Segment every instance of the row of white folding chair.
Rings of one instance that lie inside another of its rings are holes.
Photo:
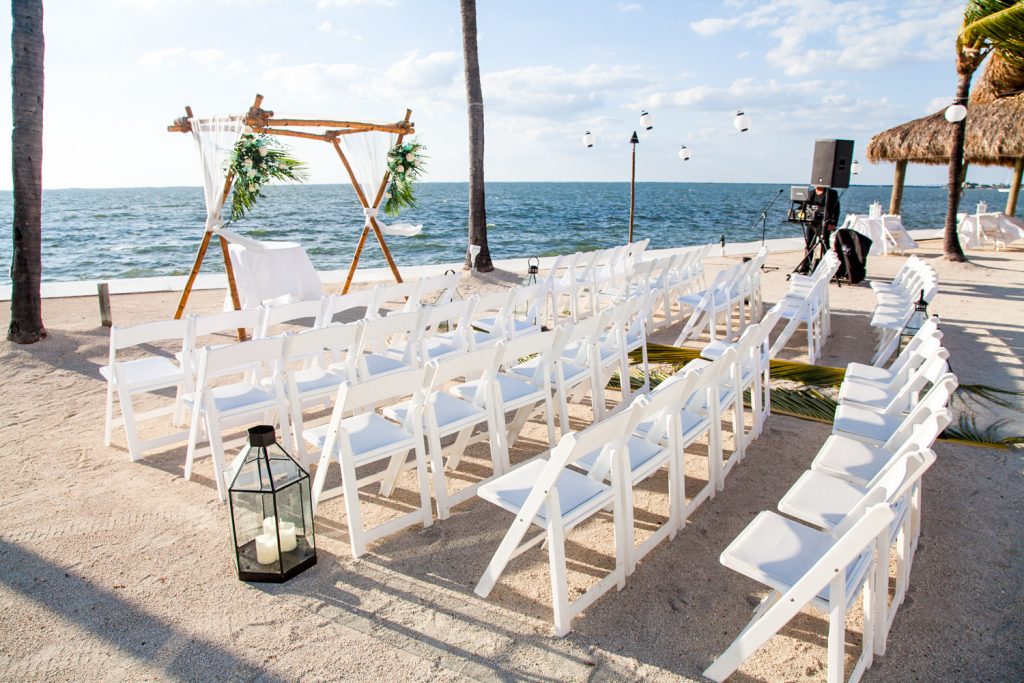
[[[873,281],[869,284],[876,295],[878,305],[891,301],[900,301],[915,297],[919,292],[922,278],[935,275],[934,269],[923,260],[915,255],[910,255],[890,282]]]
[[[543,541],[548,547],[556,635],[563,636],[569,632],[572,618],[615,585],[621,589],[639,559],[663,539],[674,535],[684,524],[687,515],[704,500],[714,496],[718,474],[712,457],[708,457],[708,484],[686,501],[683,455],[685,447],[703,433],[712,441],[719,422],[717,391],[732,362],[734,350],[708,366],[685,371],[661,385],[649,395],[636,397],[628,407],[581,431],[565,434],[546,459],[536,458],[481,486],[478,495],[517,516],[477,585],[475,593],[486,598],[510,560]],[[569,600],[565,555],[565,533],[610,505],[613,513],[615,533],[615,569],[573,602]],[[632,488],[665,465],[669,467],[669,519],[657,532],[637,547],[632,514]],[[707,414],[690,413],[684,406],[697,402],[709,408]],[[540,534],[525,539],[533,524],[543,529]]]
[[[930,274],[925,272],[917,283],[919,289],[912,293],[908,292],[905,297],[898,300],[890,300],[886,303],[877,305],[873,312],[870,324],[875,328],[878,338],[872,362],[878,364],[886,362],[898,348],[900,334],[915,313],[915,302],[922,297],[926,303],[930,303],[938,291],[938,281],[933,270]]]
[[[557,324],[566,312],[574,321],[585,315],[581,304],[589,303],[588,313],[592,315],[599,307],[601,294],[609,291],[618,292],[626,279],[630,277],[633,268],[640,263],[649,240],[645,239],[638,242],[601,250],[560,255],[549,270],[545,279],[550,295],[550,318],[544,317],[553,325]],[[564,296],[568,298],[568,309],[563,301]]]
[[[705,260],[711,249],[711,245],[703,245],[688,249],[673,255],[656,259],[652,268],[649,289],[660,293],[654,303],[654,308],[661,311],[661,318],[656,321],[653,317],[653,309],[650,324],[653,329],[671,326],[676,320],[675,311],[681,317],[684,309],[679,304],[679,297],[703,289],[705,285]]]
[[[859,381],[879,383],[889,383],[924,361],[927,355],[921,353],[922,346],[934,338],[941,342],[943,336],[939,326],[939,316],[931,316],[919,329],[899,353],[887,369],[882,363],[872,365],[868,364],[852,363],[847,366],[845,377],[848,379],[853,378]]]
[[[689,310],[690,314],[675,342],[678,347],[686,341],[698,337],[707,327],[712,341],[718,338],[718,320],[723,318],[725,329],[724,338],[733,339],[748,323],[746,312],[747,308],[747,301],[753,301],[754,297],[753,291],[756,286],[759,290],[759,276],[752,275],[752,271],[758,270],[764,259],[765,251],[756,258],[719,271],[709,287],[702,291],[684,294],[677,299],[681,310]],[[738,329],[733,332],[733,313],[734,309],[739,313]],[[751,305],[752,314],[755,307]]]
[[[838,259],[823,258],[810,279],[791,284],[790,291],[773,308],[779,309],[779,318],[787,321],[786,325],[772,343],[771,354],[773,358],[777,357],[801,325],[805,326],[808,361],[813,364],[819,358],[827,337],[830,325],[830,314],[828,308],[828,286],[838,267]]]

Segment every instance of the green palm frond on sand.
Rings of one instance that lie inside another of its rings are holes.
[[[845,376],[845,369],[812,365],[795,361],[771,360],[770,375],[773,380],[786,380],[808,385],[801,389],[773,387],[771,391],[771,409],[773,413],[825,423],[832,423],[838,403],[814,387],[839,387]],[[1024,443],[1024,436],[1004,436],[1001,431],[1010,422],[1002,420],[980,429],[973,414],[961,414],[958,425],[947,428],[941,437],[945,441],[985,447],[1007,448],[1011,445]],[[672,365],[670,369],[652,371],[650,379],[652,388],[677,372],[693,359],[701,357],[698,349],[658,344],[648,344],[648,359],[651,364]],[[1017,408],[1021,405],[1017,397],[1024,396],[1022,392],[976,384],[961,384],[956,393],[964,400],[985,401],[1007,408]],[[642,372],[632,370],[630,379],[632,389],[637,390],[643,386]],[[617,373],[608,386],[614,388],[620,387]],[[630,354],[634,362],[641,360],[640,351]],[[751,405],[748,391],[744,396],[745,404]]]

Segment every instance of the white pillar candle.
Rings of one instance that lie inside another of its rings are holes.
[[[271,516],[264,519],[263,524],[264,535],[275,536],[279,533],[281,544],[281,552],[288,552],[294,550],[297,546],[297,537],[294,523],[288,522],[282,522],[278,526],[276,522],[276,517]]]
[[[288,552],[296,549],[297,543],[295,524],[290,522],[281,522],[279,528],[281,547],[281,552]]]
[[[277,538],[275,534],[270,534],[264,533],[256,537],[255,542],[256,546],[257,562],[264,565],[271,564],[278,560]]]

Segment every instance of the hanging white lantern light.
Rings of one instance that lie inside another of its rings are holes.
[[[954,103],[945,110],[945,117],[948,122],[953,123],[958,123],[964,120],[967,115],[967,107],[959,103]]]
[[[858,160],[854,160],[851,165],[851,170],[852,174],[857,175],[860,171],[860,164]]]
[[[654,120],[652,115],[647,111],[643,111],[640,118],[640,125],[646,130],[651,130],[653,127]]]
[[[595,136],[588,130],[584,135],[582,139],[584,145],[588,148],[593,148],[595,141]]]
[[[736,129],[741,132],[745,132],[749,130],[751,123],[750,117],[741,110],[738,110],[734,119],[733,124]]]
[[[688,161],[691,157],[691,153],[688,147],[684,145],[682,145],[678,153],[680,159],[684,161]]]

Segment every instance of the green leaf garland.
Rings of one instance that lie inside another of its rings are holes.
[[[245,133],[238,141],[229,162],[229,170],[234,172],[230,221],[237,221],[254,208],[257,199],[264,196],[261,191],[263,185],[272,180],[281,180],[295,182],[303,182],[307,176],[307,168],[305,163],[290,156],[290,152],[273,137],[265,134]]]
[[[410,208],[416,206],[416,200],[414,192],[414,184],[425,169],[425,162],[427,158],[423,153],[426,149],[417,139],[413,138],[394,147],[388,152],[388,168],[390,177],[385,196],[384,212],[388,215],[395,216],[404,208]]]

